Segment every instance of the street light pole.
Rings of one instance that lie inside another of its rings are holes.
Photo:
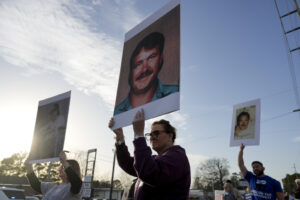
[[[114,175],[115,163],[116,150],[112,150],[114,151],[113,163],[112,172],[111,180],[110,193],[109,199],[112,200],[112,196],[113,184]]]

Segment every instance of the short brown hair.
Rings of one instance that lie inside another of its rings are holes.
[[[164,129],[166,130],[163,130],[167,133],[172,133],[173,135],[172,140],[173,142],[173,144],[176,138],[176,128],[171,125],[169,121],[162,119],[161,120],[153,122],[152,125],[152,126],[155,125],[163,125]]]
[[[253,161],[251,165],[256,164],[258,164],[262,166],[263,168],[263,166],[262,162],[258,161]]]

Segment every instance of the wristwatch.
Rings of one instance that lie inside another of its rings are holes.
[[[135,138],[135,140],[141,137],[145,137],[143,136],[136,135]]]
[[[117,145],[120,145],[124,143],[124,140],[118,140],[117,143]]]

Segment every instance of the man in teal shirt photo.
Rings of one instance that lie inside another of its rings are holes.
[[[130,65],[129,80],[130,90],[128,95],[120,104],[115,107],[114,115],[116,115],[129,110],[151,102],[167,96],[175,92],[179,92],[179,85],[165,85],[158,79],[158,75],[163,65],[163,51],[165,38],[162,33],[156,32],[152,32],[142,40],[138,44],[131,56],[130,61]]]

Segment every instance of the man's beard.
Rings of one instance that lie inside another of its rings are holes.
[[[254,171],[254,173],[256,176],[260,176],[264,174],[264,170],[260,170],[262,171]]]

